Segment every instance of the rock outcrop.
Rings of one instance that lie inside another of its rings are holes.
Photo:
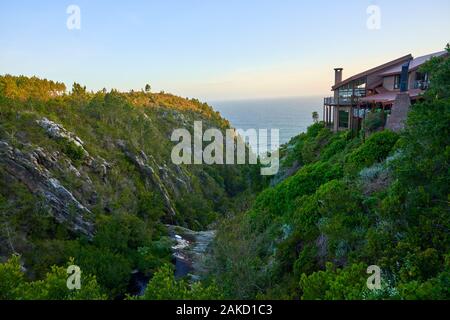
[[[47,133],[51,137],[57,139],[65,139],[70,142],[74,143],[75,145],[83,150],[86,156],[89,156],[88,152],[84,148],[84,142],[77,136],[71,132],[67,131],[63,126],[52,121],[44,117],[44,118],[36,121],[38,125],[42,127]]]
[[[60,223],[65,223],[74,232],[83,234],[90,238],[93,236],[94,229],[91,221],[92,215],[89,209],[76,199],[74,195],[61,184],[59,180],[52,176],[48,168],[56,165],[57,159],[40,148],[28,153],[23,152],[18,149],[11,146],[6,142],[0,140],[0,163],[4,168],[5,172],[14,179],[25,185],[31,193],[42,197],[52,213],[55,219]]]
[[[169,193],[164,184],[155,170],[152,165],[149,164],[150,158],[142,150],[140,153],[136,154],[130,151],[129,149],[123,141],[119,140],[117,143],[118,147],[122,150],[128,159],[137,167],[148,187],[154,186],[158,189],[163,198],[165,206],[167,211],[170,216],[176,216],[176,211],[172,204],[172,201]]]

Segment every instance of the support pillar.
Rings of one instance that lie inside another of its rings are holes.
[[[332,108],[334,108],[330,106],[329,109],[329,114],[328,116],[330,127],[332,123]]]
[[[322,118],[325,125],[326,125],[326,121],[325,114],[326,106],[324,103],[323,110],[323,118]]]
[[[338,132],[339,130],[339,106],[335,106],[333,110],[333,119],[334,123],[333,128],[334,128],[334,132]]]
[[[329,108],[331,107],[327,106],[326,112],[327,122],[328,127],[330,125],[329,116],[329,111],[330,113]]]
[[[353,124],[353,106],[350,106],[349,109],[348,124],[348,129],[351,130],[353,129],[352,122]]]

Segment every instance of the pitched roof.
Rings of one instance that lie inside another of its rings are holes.
[[[412,71],[416,70],[421,66],[432,58],[435,57],[439,57],[444,56],[449,52],[445,51],[440,51],[442,52],[438,52],[419,57],[414,59],[410,62],[409,70]],[[401,66],[396,66],[386,71],[381,74],[383,76],[387,76],[391,75],[400,74],[402,69]]]
[[[384,64],[368,70],[353,76],[337,84],[332,87],[332,90],[336,90],[336,89],[353,81],[361,78],[381,71],[388,68],[403,64],[405,62],[413,59],[412,55],[408,53],[408,55],[402,57]]]

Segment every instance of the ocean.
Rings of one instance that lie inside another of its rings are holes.
[[[296,97],[294,98],[286,98],[228,101],[212,101],[208,103],[216,110],[220,112],[225,119],[229,120],[234,128],[243,130],[254,129],[269,129],[269,144],[270,142],[270,129],[279,129],[280,139],[280,145],[287,143],[293,137],[305,132],[308,127],[313,123],[312,112],[317,111],[321,120],[322,114],[323,97]],[[257,146],[252,145],[252,149],[256,152]],[[277,146],[270,146],[269,149],[273,150]]]

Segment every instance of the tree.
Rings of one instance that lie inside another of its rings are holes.
[[[20,260],[19,256],[14,256],[4,264],[0,264],[0,299],[35,300],[103,300],[108,297],[103,294],[101,289],[97,282],[95,277],[88,274],[82,274],[82,285],[80,290],[69,290],[67,287],[67,280],[68,276],[66,268],[53,266],[50,272],[46,275],[45,279],[37,281],[31,282],[26,281],[20,264]],[[70,260],[68,265],[74,264],[74,260]]]
[[[319,121],[319,116],[318,112],[314,111],[312,114],[312,116],[314,123],[318,123]]]
[[[76,96],[84,96],[86,93],[86,86],[83,86],[77,83],[74,83],[72,87],[72,94]]]
[[[146,84],[145,88],[145,92],[149,93],[151,90],[151,86],[148,84]]]
[[[433,58],[425,64],[422,68],[421,72],[430,74],[430,87],[426,94],[430,99],[441,99],[450,98],[450,79],[449,75],[450,69],[450,59],[447,55],[446,57],[437,57]],[[450,56],[450,44],[447,43],[446,50]]]

